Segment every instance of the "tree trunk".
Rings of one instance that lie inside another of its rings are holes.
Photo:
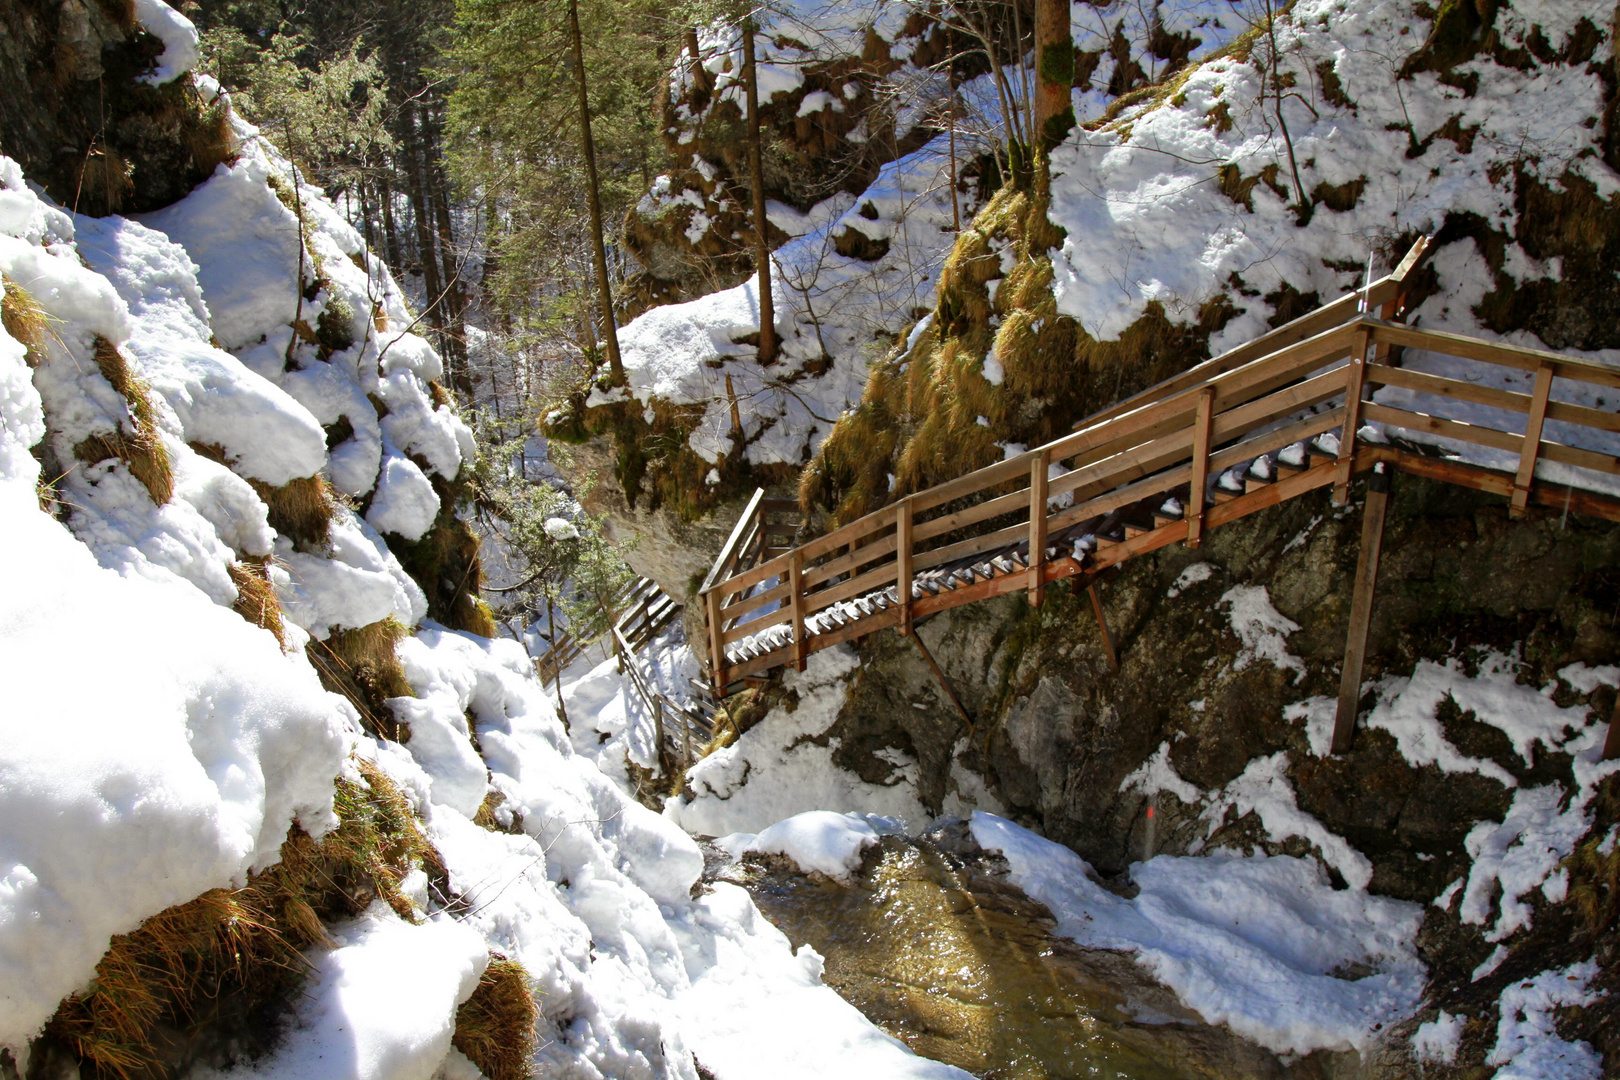
[[[602,213],[591,126],[591,117],[576,0],[568,0],[569,26],[575,67],[582,147],[586,165],[588,198],[592,232],[594,268],[597,281],[605,341],[612,380],[617,386],[627,382],[621,359],[606,258]]]
[[[1070,23],[1070,0],[1036,0],[1035,11],[1036,92],[1033,133],[1048,150],[1058,142],[1073,124],[1071,94],[1074,72],[1074,49]]]
[[[749,161],[753,194],[760,323],[758,360],[764,366],[775,362],[777,350],[774,322],[774,308],[771,286],[770,253],[763,173],[754,40],[755,30],[752,17],[747,17],[743,25],[744,66],[746,90]]]
[[[381,203],[386,258],[390,269],[396,276],[403,273],[400,243],[394,212],[394,194],[392,184],[385,178],[380,185],[379,199]]]
[[[435,331],[436,343],[441,350],[445,348],[442,312],[438,303],[442,290],[427,190],[426,170],[421,159],[420,123],[412,109],[412,116],[407,123],[412,138],[402,148],[406,165],[418,247],[418,262],[423,278],[427,320]]]

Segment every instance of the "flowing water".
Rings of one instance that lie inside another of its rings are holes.
[[[798,946],[808,943],[826,959],[825,981],[866,1015],[923,1056],[958,1066],[980,1077],[1013,1080],[1119,1079],[1160,1080],[1284,1076],[1290,1072],[1268,1053],[1202,1021],[1121,954],[1079,948],[1053,935],[1050,913],[1006,882],[1000,860],[973,849],[964,837],[935,836],[923,841],[886,836],[851,888],[773,861],[750,860],[731,866],[722,875],[748,888],[762,912]]]

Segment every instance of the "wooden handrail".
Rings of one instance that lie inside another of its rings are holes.
[[[1176,541],[1196,545],[1209,529],[1289,498],[1330,485],[1343,500],[1352,476],[1375,461],[1408,462],[1413,472],[1436,471],[1406,451],[1357,445],[1359,425],[1367,420],[1487,447],[1516,457],[1516,474],[1502,480],[1467,478],[1469,485],[1510,496],[1512,513],[1546,497],[1534,489],[1538,460],[1620,475],[1620,457],[1546,438],[1546,422],[1606,433],[1620,432],[1620,415],[1552,397],[1556,379],[1620,389],[1620,371],[1577,358],[1406,326],[1363,311],[1344,316],[1349,306],[1396,308],[1404,280],[1424,254],[1420,243],[1396,272],[1300,321],[1197,368],[1202,378],[1168,380],[1060,439],[904,498],[800,546],[706,583],[711,615],[711,668],[719,688],[737,663],[747,672],[786,663],[802,666],[809,652],[891,625],[908,633],[914,620],[970,600],[1022,590],[1038,605],[1049,582],[1082,572],[1078,557],[1048,555],[1048,538],[1179,490],[1184,507],[1087,556],[1088,573]],[[1208,488],[1224,471],[1329,432],[1338,434],[1332,460],[1259,481],[1261,488],[1209,499]],[[1386,385],[1497,408],[1526,417],[1524,433],[1363,401],[1366,385]],[[1394,367],[1400,349],[1415,349],[1537,373],[1532,394]],[[912,592],[939,572],[959,576],[963,566],[975,567],[960,593]],[[731,645],[743,650],[735,665],[726,652]],[[1257,343],[1270,343],[1270,351],[1254,356]],[[973,562],[994,557],[994,569]],[[1602,502],[1583,496],[1582,507]]]

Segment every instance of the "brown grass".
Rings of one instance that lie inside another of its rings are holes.
[[[337,506],[337,496],[329,481],[323,476],[295,478],[279,488],[257,480],[248,480],[269,510],[269,522],[277,531],[293,540],[296,546],[302,547],[322,543],[327,537],[331,520]]]
[[[340,826],[317,842],[295,825],[275,866],[252,877],[242,890],[214,890],[148,918],[135,932],[114,936],[87,991],[64,999],[45,1031],[94,1069],[87,1075],[137,1080],[179,1073],[188,1056],[186,1041],[199,1030],[210,1029],[249,1054],[267,1049],[308,970],[300,950],[332,944],[322,921],[352,918],[380,896],[405,918],[416,916],[398,886],[414,868],[438,862],[401,789],[369,762],[358,761],[362,782],[338,780],[334,803]]]
[[[247,560],[230,564],[227,571],[239,591],[232,608],[247,621],[271,632],[284,652],[288,647],[282,609],[269,578],[265,561]]]
[[[799,478],[799,498],[806,514],[824,506],[834,526],[853,520],[893,500],[1002,460],[1001,444],[1039,445],[1065,434],[1082,417],[1201,359],[1210,333],[1221,325],[1230,309],[1213,302],[1193,327],[1175,325],[1156,304],[1115,342],[1097,342],[1056,308],[1049,253],[1065,236],[1047,217],[1048,194],[1045,168],[1037,168],[1027,189],[1011,182],[996,193],[957,240],[942,269],[934,323],[909,352],[900,347],[872,368],[861,405],[841,418]],[[983,363],[992,346],[1004,374],[999,386],[990,384]],[[1001,252],[1013,255],[1011,268],[1002,276]],[[988,282],[1002,278],[991,301]]]
[[[94,353],[97,364],[104,377],[125,400],[129,411],[128,421],[112,433],[94,435],[80,442],[73,450],[79,461],[92,464],[116,457],[126,462],[131,472],[146,488],[157,506],[165,505],[173,495],[173,478],[172,467],[160,437],[147,387],[133,375],[122,352],[107,339],[97,336]]]
[[[24,345],[26,351],[25,360],[30,367],[37,367],[43,357],[46,342],[54,335],[51,318],[28,291],[8,276],[0,274],[0,287],[4,288],[0,300],[0,323],[12,338]]]
[[[210,176],[219,165],[233,160],[237,156],[238,150],[230,123],[229,112],[222,100],[204,108],[198,101],[195,108],[194,119],[187,125],[186,136],[194,163],[204,177]]]
[[[474,993],[458,1010],[453,1044],[491,1080],[524,1080],[529,1074],[529,1060],[534,1044],[534,1027],[538,1012],[527,972],[520,963],[493,952],[489,964]]]
[[[413,692],[395,653],[396,645],[409,634],[409,630],[395,619],[390,618],[359,628],[333,630],[326,640],[309,642],[307,654],[326,689],[343,695],[355,705],[367,730],[373,734],[397,742],[407,742],[410,736],[409,726],[396,720],[385,699],[392,697],[410,696]]]
[[[77,209],[94,217],[118,213],[124,209],[127,200],[134,191],[133,166],[116,150],[110,147],[99,147],[88,152],[79,170],[77,189]]]

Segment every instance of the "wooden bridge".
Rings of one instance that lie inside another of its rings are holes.
[[[1174,542],[1196,547],[1209,530],[1324,487],[1343,505],[1354,476],[1371,471],[1333,747],[1348,750],[1356,717],[1390,475],[1397,470],[1504,496],[1515,518],[1534,504],[1620,521],[1620,498],[1536,477],[1547,463],[1620,478],[1620,458],[1592,447],[1614,447],[1620,414],[1569,400],[1620,389],[1620,370],[1576,358],[1404,325],[1409,281],[1427,252],[1421,240],[1392,273],[1347,296],[1088,418],[1068,436],[898,501],[794,548],[791,525],[772,520],[794,505],[756,493],[700,591],[707,623],[707,663],[720,698],[736,683],[790,664],[802,671],[810,653],[890,628],[908,636],[918,620],[958,606],[1021,590],[1037,606],[1048,583],[1066,579],[1089,589],[1112,658],[1095,586],[1098,573]],[[1473,405],[1467,422],[1368,401],[1377,386]],[[1482,381],[1436,375],[1401,367],[1403,349],[1457,359]],[[1529,381],[1529,394],[1500,387],[1504,370]],[[1620,754],[1620,724],[1611,723],[1606,754]]]

